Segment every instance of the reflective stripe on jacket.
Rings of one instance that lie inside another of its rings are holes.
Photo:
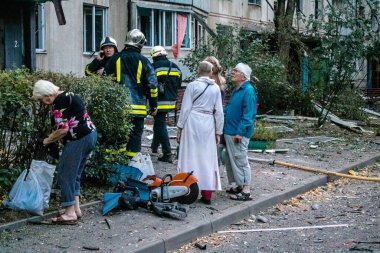
[[[172,64],[169,75],[168,74],[170,66],[170,62],[166,56],[159,56],[153,58],[153,67],[154,67],[158,82],[164,83],[167,77],[165,85],[165,90],[164,94],[158,94],[158,107],[157,107],[159,111],[170,111],[175,109],[175,105],[177,93],[177,89],[181,87],[182,78],[182,74],[179,68],[175,63],[171,62]]]
[[[115,74],[116,81],[125,86],[129,92],[131,105],[132,109],[130,115],[138,117],[145,117],[147,114],[147,99],[149,99],[150,108],[157,108],[157,99],[158,95],[157,86],[157,79],[152,65],[148,59],[142,55],[138,49],[133,47],[127,47],[115,56],[107,66],[106,71],[107,75]]]
[[[111,58],[104,58],[101,60],[99,60],[95,58],[92,62],[86,65],[85,71],[85,75],[88,76],[95,75],[98,70],[105,67],[108,63]],[[105,75],[105,72],[103,72],[103,75]]]

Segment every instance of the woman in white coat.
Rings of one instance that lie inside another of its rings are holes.
[[[222,133],[224,120],[222,102],[220,94],[220,88],[210,76],[212,75],[212,64],[206,61],[202,61],[198,67],[198,78],[194,81],[188,84],[184,94],[179,119],[177,125],[178,129],[177,134],[177,141],[180,145],[178,160],[178,172],[189,172],[194,171],[193,175],[198,179],[198,183],[202,196],[201,201],[206,204],[211,204],[212,191],[221,190],[221,184],[220,179],[216,144],[218,144]]]

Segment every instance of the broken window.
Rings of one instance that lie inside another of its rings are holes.
[[[84,52],[95,52],[100,50],[100,43],[103,38],[107,35],[107,9],[95,6],[84,5],[84,17],[83,21],[84,29]]]
[[[45,5],[43,4],[39,4],[36,6],[35,15],[36,29],[35,33],[36,47],[36,52],[44,52],[46,51],[45,42],[45,24],[46,26],[45,17]]]
[[[140,29],[144,34],[147,40],[146,46],[151,47],[156,45],[160,45],[164,47],[169,47],[175,44],[177,32],[177,26],[176,22],[177,12],[173,11],[160,10],[156,9],[140,8],[139,6],[138,11],[138,25]],[[185,37],[183,41],[182,48],[190,48],[189,19],[190,15],[186,13],[188,17],[187,21],[187,25]]]

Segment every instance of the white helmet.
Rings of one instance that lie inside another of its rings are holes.
[[[103,38],[101,42],[100,43],[100,49],[101,49],[105,46],[113,46],[117,51],[117,43],[115,39],[111,37],[107,36],[108,37]]]
[[[126,40],[125,44],[128,45],[136,47],[141,49],[146,43],[147,41],[144,34],[138,29],[133,29],[127,33]]]
[[[152,48],[150,53],[152,58],[159,56],[166,56],[167,54],[167,53],[164,47],[160,46],[156,46]]]

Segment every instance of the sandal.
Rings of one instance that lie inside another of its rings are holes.
[[[235,187],[237,188],[231,187],[230,189],[226,190],[227,193],[232,194],[236,194],[241,193],[243,188],[240,186]]]
[[[66,220],[61,217],[63,216],[60,216],[55,219],[57,220],[52,220],[52,224],[59,225],[75,225],[77,224],[77,220]]]
[[[57,213],[56,217],[58,218],[59,217],[64,214],[66,213],[64,212],[61,212]],[[80,216],[77,215],[77,219],[78,221],[82,219],[82,215]]]
[[[247,201],[252,200],[251,195],[250,197],[250,193],[246,193],[242,192],[241,193],[230,195],[230,199],[240,201]]]

